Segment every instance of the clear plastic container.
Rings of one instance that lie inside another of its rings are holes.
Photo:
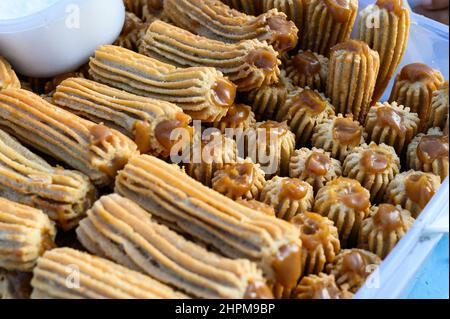
[[[449,178],[447,178],[440,189],[412,227],[382,264],[369,278],[364,287],[359,290],[355,297],[359,299],[384,299],[405,298],[410,290],[415,276],[444,234],[449,232]],[[423,62],[441,71],[446,79],[449,79],[449,27],[419,15],[412,13],[411,17],[412,21],[409,42],[405,55],[398,70],[404,65],[415,62]],[[361,0],[359,4],[361,9],[375,1]],[[383,99],[388,100],[392,85],[392,81]]]

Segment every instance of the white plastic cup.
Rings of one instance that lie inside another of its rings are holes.
[[[85,63],[99,45],[113,43],[119,35],[123,26],[125,18],[125,9],[122,0],[60,0],[43,10],[27,16],[15,19],[0,20],[0,55],[4,56],[20,74],[33,77],[50,77],[73,70]]]

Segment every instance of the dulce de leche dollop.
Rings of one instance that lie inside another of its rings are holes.
[[[316,152],[314,152],[314,153],[310,155],[305,164],[305,169],[315,175],[319,176],[323,176],[327,174],[331,166],[331,158],[327,155],[322,153]]]
[[[386,233],[389,233],[398,229],[403,225],[401,214],[401,211],[396,207],[392,205],[388,204],[381,204],[375,214],[373,220],[376,226],[381,229]]]
[[[362,129],[358,123],[349,118],[337,118],[334,123],[333,130],[333,138],[339,142],[340,144],[347,145],[357,146],[360,142],[363,133]]]
[[[423,163],[429,164],[440,158],[448,158],[449,154],[449,139],[448,134],[444,136],[424,136],[419,143],[417,150],[417,155],[420,161]]]
[[[420,174],[412,174],[406,179],[405,183],[405,187],[406,193],[409,199],[415,203],[421,208],[425,208],[428,203],[435,194],[437,190],[435,188],[429,176]]]
[[[309,51],[302,51],[292,58],[292,63],[294,67],[295,67],[299,74],[303,74],[307,76],[311,76],[317,74],[321,71],[321,65],[319,60],[315,54]]]

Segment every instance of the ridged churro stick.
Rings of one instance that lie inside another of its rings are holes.
[[[192,179],[179,169],[154,157],[142,155],[133,158],[119,175],[116,184],[116,192],[132,200],[153,213],[155,217],[167,224],[172,228],[176,228],[205,243],[231,258],[246,258],[257,262],[265,274],[269,284],[282,286],[289,290],[294,287],[300,275],[300,254],[301,244],[298,230],[287,222],[268,216],[239,204]]]
[[[195,120],[200,120],[212,122],[220,120],[227,113],[228,109],[234,102],[236,91],[236,87],[216,69],[204,67],[180,68],[159,61],[120,47],[107,45],[97,49],[95,56],[90,62],[90,73],[94,80],[135,94],[174,103],[180,107]]]
[[[8,88],[17,89],[21,87],[20,81],[11,66],[5,59],[0,56],[0,91]]]
[[[53,97],[53,101],[58,105],[63,107],[80,116],[87,118],[96,123],[104,123],[110,127],[115,128],[135,141],[141,153],[149,153],[153,155],[166,157],[170,155],[172,146],[179,140],[170,136],[175,129],[186,129],[189,133],[193,130],[189,125],[191,120],[189,116],[183,113],[182,109],[172,103],[139,96],[106,86],[89,80],[77,78],[72,78],[62,82],[58,87]]]
[[[37,95],[24,90],[10,90],[0,91],[0,128],[6,129],[25,144],[51,156],[86,174],[96,185],[105,186],[113,182],[117,171],[123,167],[130,157],[138,153],[136,144],[128,138],[119,132],[104,126],[83,119],[71,113],[49,103]]]
[[[155,21],[149,27],[140,47],[140,53],[180,67],[213,67],[220,71],[236,84],[240,91],[247,91],[277,82],[280,71],[278,66],[282,63],[277,58],[278,54],[272,47],[265,43],[255,40],[248,40],[237,43],[229,44],[195,35],[185,30],[161,21]]]

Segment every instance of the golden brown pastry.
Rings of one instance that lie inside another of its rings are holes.
[[[282,69],[280,76],[280,81],[276,84],[266,86],[250,91],[246,96],[246,101],[252,108],[255,113],[257,121],[261,121],[273,119],[280,121],[287,115],[279,111],[285,107],[288,95],[295,88],[287,78],[285,73]]]
[[[247,207],[264,214],[272,217],[276,217],[276,213],[273,207],[267,204],[261,202],[257,200],[252,200],[238,199],[236,202]]]
[[[291,81],[293,85],[301,87],[308,87],[313,90],[318,90],[321,92],[325,92],[328,73],[328,66],[329,60],[325,57],[319,54],[309,51],[310,50],[304,51],[300,50],[297,54],[288,59],[285,64],[286,74]]]
[[[63,229],[68,230],[76,226],[79,220],[84,217],[86,211],[96,199],[96,191],[88,177],[76,171],[67,170],[60,167],[52,167],[41,158],[24,147],[20,143],[0,129],[0,196],[11,200],[40,209],[45,213]]]
[[[106,186],[113,182],[116,174],[126,163],[128,159],[138,153],[136,144],[124,135],[117,131],[81,118],[61,108],[52,105],[33,93],[23,90],[3,90],[0,94],[0,128],[5,129],[24,143],[63,162],[87,175],[97,186]]]
[[[286,13],[288,19],[294,22],[297,27],[300,31],[299,37],[301,36],[303,28],[304,19],[305,11],[305,7],[304,0],[240,0],[241,3],[246,2],[255,2],[256,8],[260,8],[261,12],[266,12],[272,9],[276,9],[280,12]]]
[[[370,141],[380,144],[384,143],[384,144],[392,146],[396,151],[400,156],[417,133],[419,128],[420,120],[417,114],[411,112],[409,108],[399,105],[395,102],[390,103],[386,102],[384,103],[377,103],[371,107],[366,119],[364,127]]]
[[[32,291],[31,285],[32,273],[30,272],[12,271],[8,271],[0,269],[0,299],[29,299]]]
[[[221,134],[226,134],[227,129],[233,129],[237,131],[243,130],[241,131],[243,132],[249,128],[253,128],[256,124],[255,114],[253,112],[250,106],[242,104],[235,104],[229,108],[227,115],[217,122],[213,123],[214,127],[219,129],[223,133]]]
[[[276,10],[271,10],[257,17],[248,15],[232,9],[225,4],[217,0],[165,0],[164,5],[164,12],[177,26],[208,38],[228,43],[235,43],[250,39],[256,39],[260,41],[265,41],[275,49],[280,52],[286,52],[296,48],[298,41],[298,29],[293,22],[288,20],[286,14],[279,12]]]
[[[188,159],[184,161],[184,167],[187,174],[210,188],[212,185],[212,180],[216,172],[224,168],[226,164],[232,164],[237,162],[237,147],[234,140],[216,132],[209,135],[204,136],[199,140],[196,139],[191,146]]]
[[[155,21],[149,27],[140,47],[140,52],[145,55],[179,67],[213,67],[228,77],[237,87],[241,91],[248,91],[278,82],[278,77],[280,72],[278,66],[282,63],[277,59],[278,54],[269,44],[253,40],[248,40],[233,44],[229,44],[195,35],[185,30],[161,21]]]
[[[291,131],[295,133],[297,145],[306,146],[310,143],[315,127],[328,118],[335,115],[333,107],[325,96],[308,88],[299,88],[290,92],[284,107],[281,107],[279,113],[286,116],[282,119],[287,121]]]
[[[58,86],[53,98],[54,103],[65,108],[78,115],[86,118],[96,123],[101,123],[118,130],[134,140],[141,153],[150,153],[151,155],[167,157],[171,155],[172,148],[175,144],[183,142],[178,135],[175,130],[180,129],[192,134],[192,129],[189,125],[191,118],[183,113],[182,109],[172,103],[139,96],[109,87],[89,80],[78,78],[71,78],[64,81]],[[189,138],[186,142],[191,142]]]
[[[414,170],[432,173],[440,177],[442,183],[449,174],[449,136],[444,134],[439,128],[433,128],[429,130],[427,134],[418,134],[409,145],[407,153],[407,159],[408,167]]]
[[[360,14],[358,28],[358,38],[366,42],[371,48],[379,53],[380,59],[380,70],[378,75],[372,100],[372,104],[378,103],[401,61],[406,49],[409,35],[410,19],[410,13],[403,0],[377,0],[375,4],[367,6]]]
[[[327,265],[327,273],[333,275],[336,279],[336,284],[339,286],[346,286],[350,292],[355,293],[363,286],[367,279],[378,267],[381,263],[381,259],[376,255],[368,251],[361,249],[344,249],[338,254],[334,260],[334,262]]]
[[[395,205],[398,205],[411,212],[412,217],[417,218],[433,197],[437,192],[441,184],[440,177],[431,173],[427,173],[411,170],[410,171],[398,174],[389,185],[386,191],[385,198],[385,202]]]
[[[371,197],[371,201],[376,202],[380,202],[382,199],[389,184],[400,171],[401,168],[400,159],[393,148],[384,144],[378,145],[372,142],[369,145],[365,144],[354,149],[346,158],[343,164],[343,175],[356,180],[360,182],[362,186],[369,190]]]
[[[123,0],[125,5],[126,10],[131,12],[146,22],[150,22],[151,21],[159,18],[163,18],[164,14],[163,10],[164,0]]]
[[[295,136],[289,129],[286,122],[267,121],[258,123],[255,129],[250,131],[247,137],[248,141],[246,147],[246,157],[250,157],[254,162],[260,164],[262,169],[266,172],[266,177],[270,177],[276,175],[288,176],[289,172],[289,161],[295,149]]]
[[[349,40],[349,41],[338,44],[331,48],[328,78],[327,83],[327,94],[335,108],[336,113],[349,114],[353,114],[354,118],[364,124],[365,119],[370,107],[380,65],[378,52],[371,49],[365,42],[358,40]]]
[[[292,295],[292,299],[351,299],[352,295],[351,293],[338,287],[333,275],[328,275],[324,273],[320,273],[319,275],[311,275],[303,277],[299,284],[295,289]]]
[[[120,47],[107,45],[99,47],[90,62],[90,73],[94,80],[134,94],[174,103],[180,107],[195,120],[214,122],[225,116],[229,108],[234,102],[236,91],[236,87],[219,72],[213,68],[200,67],[192,68],[179,68],[159,61]]]
[[[362,222],[368,215],[370,211],[370,195],[369,191],[362,187],[358,181],[352,179],[340,177],[331,181],[324,187],[320,189],[315,199],[314,211],[322,215],[327,217],[333,221],[338,229],[342,248],[350,247],[356,243],[358,232]]]
[[[238,299],[254,297],[259,298],[272,298],[272,293],[266,285],[261,272],[256,264],[244,259],[228,259],[207,251],[206,249],[185,239],[165,226],[153,221],[152,216],[133,202],[116,194],[104,196],[88,211],[88,217],[81,222],[77,230],[78,238],[88,250],[96,255],[111,259],[128,268],[142,272],[158,280],[198,298],[213,299],[218,298]]]
[[[230,258],[245,258],[257,262],[264,273],[270,285],[278,285],[288,290],[295,286],[300,275],[301,247],[298,229],[283,220],[277,219],[241,205],[194,180],[177,168],[154,157],[143,155],[134,157],[120,173],[116,181],[115,192],[134,201],[146,210],[151,211],[154,217],[162,221],[171,228],[190,235],[193,239],[205,243],[210,247]]]
[[[1,209],[0,216],[0,267],[10,271],[31,271],[35,265],[37,260],[46,250],[51,249],[55,246],[54,240],[56,235],[56,228],[47,215],[40,210],[32,207],[13,202],[0,196],[0,205]]]
[[[250,159],[242,160],[238,160],[238,162],[233,164],[226,164],[223,169],[216,171],[212,180],[212,188],[218,192],[234,200],[241,199],[245,199],[250,200],[254,199],[258,200],[263,189],[266,183],[264,171],[260,169],[259,165],[254,163]]]
[[[322,149],[313,148],[312,150],[304,148],[296,150],[290,160],[289,176],[292,178],[298,178],[309,183],[313,187],[315,194],[330,181],[341,176],[342,174],[342,166],[340,162],[330,156],[330,153],[326,152]]]
[[[340,243],[337,229],[332,221],[327,218],[315,213],[305,212],[291,219],[290,222],[300,229],[300,237],[302,241],[302,267],[303,275],[317,274],[317,275],[324,271],[326,264],[333,262],[340,249]]]
[[[344,42],[349,39],[357,14],[358,4],[358,0],[307,0],[305,2],[303,30],[301,30],[301,49],[308,50],[327,56],[331,47],[338,43]]]
[[[427,126],[430,118],[432,101],[434,92],[445,82],[441,72],[421,63],[414,63],[405,66],[397,76],[389,99],[390,103],[394,101],[400,104],[410,108],[411,112],[418,113],[421,123],[419,129],[419,131],[423,132],[427,130]]]
[[[337,159],[343,162],[348,154],[355,148],[363,144],[366,136],[362,126],[356,121],[354,121],[352,116],[343,117],[340,113],[336,116],[332,116],[327,119],[325,119],[314,128],[314,132],[312,138],[312,146],[330,152],[332,157]]]
[[[274,207],[277,217],[288,221],[295,216],[299,214],[311,211],[314,201],[314,193],[311,185],[298,179],[276,176],[268,181],[262,191],[260,200],[265,203]]]
[[[125,22],[121,33],[117,39],[114,44],[125,48],[130,50],[137,51],[139,50],[139,46],[141,41],[144,36],[149,25],[149,23],[145,23],[138,17],[134,13],[130,12],[126,12],[125,17]]]
[[[445,81],[437,91],[433,92],[432,102],[428,125],[429,128],[438,127],[444,129],[448,123],[449,105],[449,81]]]
[[[22,86],[17,76],[11,66],[5,59],[0,56],[0,91],[4,89],[18,89]]]
[[[374,253],[384,260],[401,239],[408,231],[415,221],[410,212],[404,209],[400,206],[394,206],[390,204],[380,204],[382,205],[372,207],[371,210],[370,216],[362,222],[361,228],[359,232],[358,241],[358,247],[366,249]]]
[[[47,252],[38,261],[37,266],[34,270],[31,284],[33,288],[31,299],[185,299],[187,296],[149,277],[121,266],[110,261],[69,248],[58,248]]]

